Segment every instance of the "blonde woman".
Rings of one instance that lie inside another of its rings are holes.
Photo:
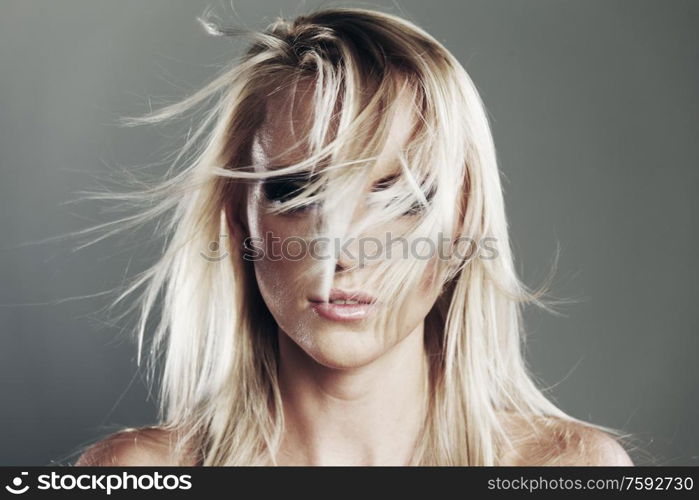
[[[118,299],[138,289],[142,315],[138,332],[140,361],[147,320],[161,296],[160,319],[149,350],[151,367],[162,361],[160,425],[117,432],[86,449],[75,465],[632,465],[619,431],[576,419],[560,410],[537,388],[523,361],[521,311],[526,302],[545,307],[542,290],[532,291],[520,282],[514,270],[494,145],[484,106],[467,72],[439,42],[414,24],[390,14],[360,9],[329,9],[274,23],[261,33],[253,33],[250,49],[206,87],[186,100],[129,123],[157,123],[201,105],[208,104],[206,116],[185,147],[186,167],[149,189],[123,196],[144,203],[145,210],[119,222],[121,230],[162,216],[168,240],[163,256]],[[224,36],[246,34],[204,22],[212,33]]]

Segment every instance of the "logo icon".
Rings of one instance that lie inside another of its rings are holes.
[[[22,483],[22,477],[18,476],[12,479],[12,486],[8,485],[5,486],[6,490],[13,494],[23,494],[29,489],[29,485],[25,485],[24,487],[21,487]],[[21,472],[21,476],[27,476],[29,472]]]

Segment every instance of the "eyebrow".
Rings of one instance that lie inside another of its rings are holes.
[[[268,183],[298,182],[308,182],[313,180],[318,177],[318,173],[313,173],[310,171],[302,171],[300,172],[295,172],[284,174],[277,175],[275,176],[262,179],[263,182]]]
[[[400,175],[399,173],[393,173],[388,175],[381,178],[373,183],[372,187],[372,191],[379,191],[383,189],[387,189],[388,188],[395,183]]]
[[[271,171],[290,167],[291,166],[296,165],[301,162],[277,163],[263,163],[262,166],[266,169]],[[315,167],[320,167],[324,166],[328,163],[327,160],[322,160],[315,163]]]
[[[317,172],[312,172],[309,170],[304,170],[304,171],[276,176],[268,179],[268,181],[276,182],[299,181],[310,180],[320,174]],[[395,184],[398,179],[402,174],[401,170],[397,169],[391,173],[373,182],[371,190],[374,192],[383,190],[388,188]],[[294,165],[294,163],[282,164],[267,165],[264,167],[270,171],[279,170]]]

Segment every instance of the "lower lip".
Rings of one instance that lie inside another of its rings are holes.
[[[363,303],[353,304],[336,304],[324,302],[313,302],[312,307],[320,316],[333,321],[356,321],[366,318],[374,308],[374,304]]]

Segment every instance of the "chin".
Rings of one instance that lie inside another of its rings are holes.
[[[313,335],[312,345],[303,347],[305,352],[316,362],[325,367],[333,369],[344,370],[362,367],[374,361],[384,353],[383,347],[373,338],[365,338],[369,334],[343,330],[322,332],[318,335]]]

